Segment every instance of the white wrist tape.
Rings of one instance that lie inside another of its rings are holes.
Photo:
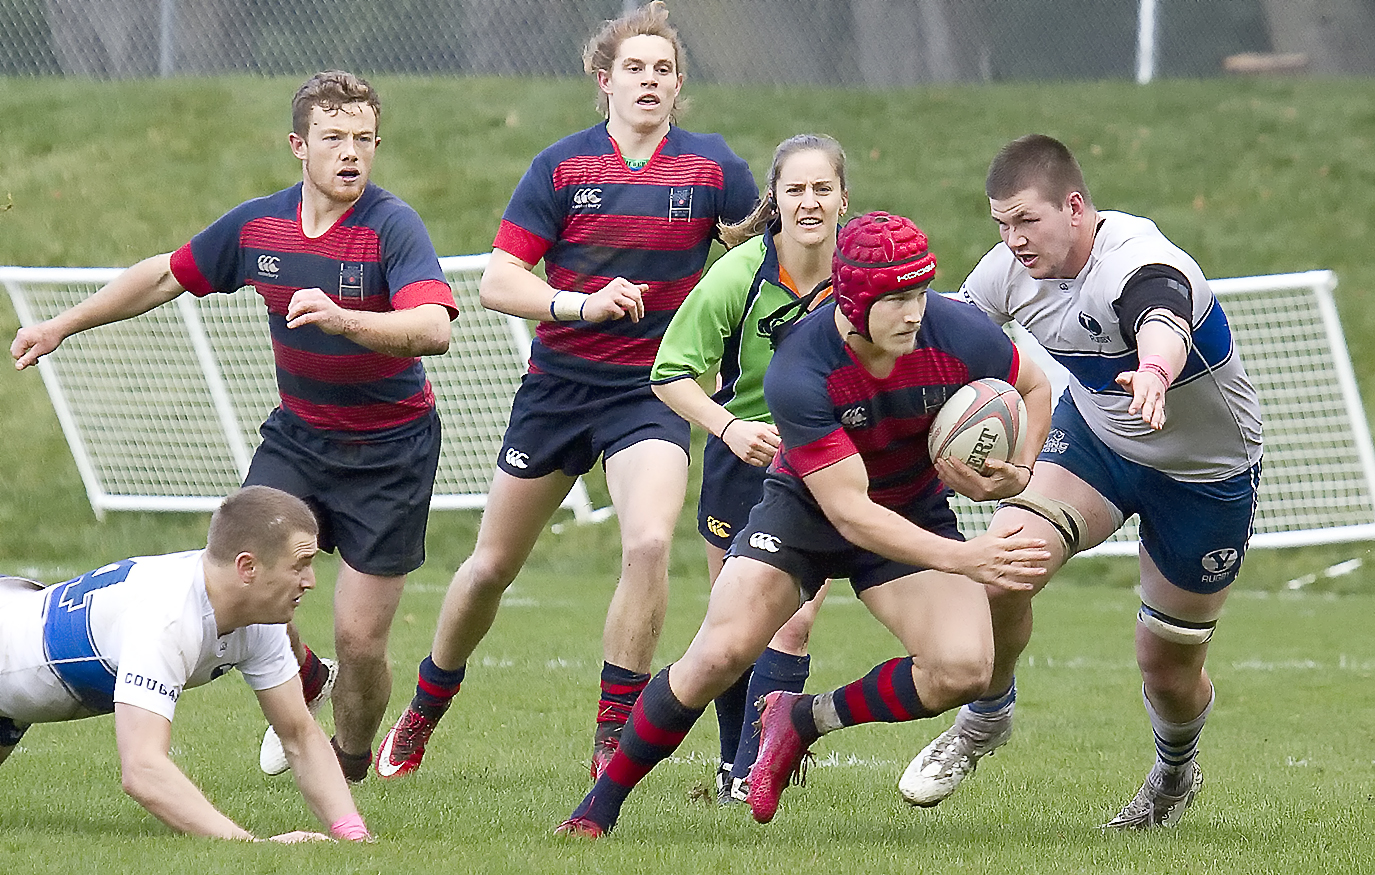
[[[551,315],[555,321],[564,322],[581,320],[583,306],[589,295],[584,293],[562,290],[555,293],[550,305]]]

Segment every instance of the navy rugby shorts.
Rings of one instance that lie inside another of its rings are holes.
[[[441,422],[435,410],[414,421],[363,439],[315,429],[293,414],[278,407],[259,428],[263,441],[254,456],[243,485],[267,485],[294,494],[309,503],[320,524],[320,548],[330,553],[337,549],[341,558],[356,571],[379,576],[399,576],[418,569],[424,562],[425,533],[441,447]]]
[[[520,479],[535,479],[557,471],[576,477],[589,472],[600,457],[607,457],[643,441],[657,439],[678,445],[687,455],[690,437],[689,424],[656,397],[648,385],[631,389],[598,387],[574,382],[545,374],[526,374],[512,404],[509,422],[497,460],[500,470]]]
[[[816,504],[780,481],[781,474],[765,479],[762,499],[750,512],[746,526],[738,532],[728,555],[753,558],[787,573],[797,580],[810,600],[827,579],[848,578],[856,594],[895,579],[929,569],[894,561],[855,546],[843,538]],[[900,513],[903,517],[932,533],[958,541],[964,540],[948,502],[948,490],[943,490],[919,500]]]
[[[1218,482],[1189,482],[1176,480],[1159,471],[1124,459],[1093,434],[1067,392],[1056,406],[1050,433],[1038,459],[1062,466],[1094,488],[1126,516],[1139,514],[1141,541],[1148,554],[1167,580],[1183,589],[1198,594],[1213,594],[1229,586],[1237,578],[1252,530],[1258,495],[1260,464]]]
[[[698,507],[698,530],[707,542],[722,549],[729,548],[736,532],[745,526],[751,510],[761,497],[768,468],[753,466],[743,461],[730,450],[722,440],[714,436],[709,436],[704,447],[701,490]]]

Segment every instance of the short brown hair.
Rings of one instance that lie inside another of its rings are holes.
[[[1029,134],[1006,144],[992,161],[986,180],[986,194],[991,200],[1005,199],[1032,187],[1043,197],[1053,202],[1062,203],[1071,192],[1077,191],[1083,196],[1085,203],[1091,205],[1092,201],[1079,164],[1071,152],[1062,142],[1043,134]]]
[[[297,91],[292,102],[292,129],[298,136],[305,138],[308,131],[312,109],[317,106],[329,112],[336,112],[347,104],[362,103],[374,109],[375,121],[380,125],[380,98],[376,90],[365,79],[338,69],[318,73],[305,82]]]
[[[207,538],[207,556],[217,565],[230,565],[240,553],[248,552],[267,562],[273,561],[285,551],[290,538],[300,532],[318,537],[318,522],[308,506],[299,498],[277,489],[260,485],[249,485],[231,493],[212,515]]]
[[[667,23],[669,12],[663,0],[653,1],[628,13],[617,19],[606,21],[598,32],[594,34],[584,48],[583,61],[585,73],[594,77],[599,72],[611,73],[621,44],[627,39],[642,35],[658,36],[668,41],[673,47],[675,71],[681,76],[685,71],[684,51],[676,29]],[[598,89],[598,109],[604,117],[609,117],[609,100],[607,95]],[[686,109],[686,102],[681,96],[676,99],[670,115],[670,120],[676,120],[679,112]]]

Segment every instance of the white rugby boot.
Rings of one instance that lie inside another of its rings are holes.
[[[281,741],[274,729],[269,725],[264,735],[260,749],[260,770],[269,775],[278,775],[288,771],[289,765]],[[338,676],[337,661],[320,656],[320,660],[328,671],[328,676],[318,695],[306,703],[309,711],[313,717],[317,717],[324,705],[330,698]]]
[[[991,725],[989,731],[980,732],[974,726],[988,722],[966,716],[963,708],[953,725],[924,748],[910,763],[898,783],[899,792],[905,801],[916,807],[932,807],[949,797],[967,777],[973,774],[980,759],[990,754],[1008,741],[1012,733],[1011,714]]]
[[[1181,790],[1177,794],[1167,793],[1164,788],[1165,777],[1163,765],[1158,761],[1135,796],[1114,818],[1102,825],[1102,829],[1133,830],[1142,830],[1176,825],[1203,785],[1203,776],[1201,768],[1196,762],[1190,762],[1189,767],[1191,774],[1170,782]]]

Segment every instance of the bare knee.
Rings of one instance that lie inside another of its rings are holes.
[[[974,700],[985,693],[992,678],[993,666],[993,652],[991,648],[974,648],[958,654],[947,654],[932,671],[925,672],[917,677],[918,691],[923,703],[929,710],[940,712]]]
[[[497,550],[478,550],[466,560],[455,575],[451,586],[460,586],[475,595],[499,598],[514,580],[523,565],[524,556],[516,556]]]
[[[639,576],[655,579],[663,576],[667,570],[672,541],[671,532],[638,531],[630,534],[623,534],[623,566],[628,571],[638,571],[643,572]]]
[[[387,646],[388,636],[344,628],[336,630],[335,644],[337,657],[341,663],[355,670],[374,671],[385,670],[387,665]]]
[[[1152,699],[1167,708],[1193,700],[1203,683],[1203,646],[1193,646],[1186,649],[1195,652],[1168,653],[1161,650],[1138,650],[1138,663],[1145,687]],[[1176,646],[1170,649],[1187,650],[1181,646]]]

